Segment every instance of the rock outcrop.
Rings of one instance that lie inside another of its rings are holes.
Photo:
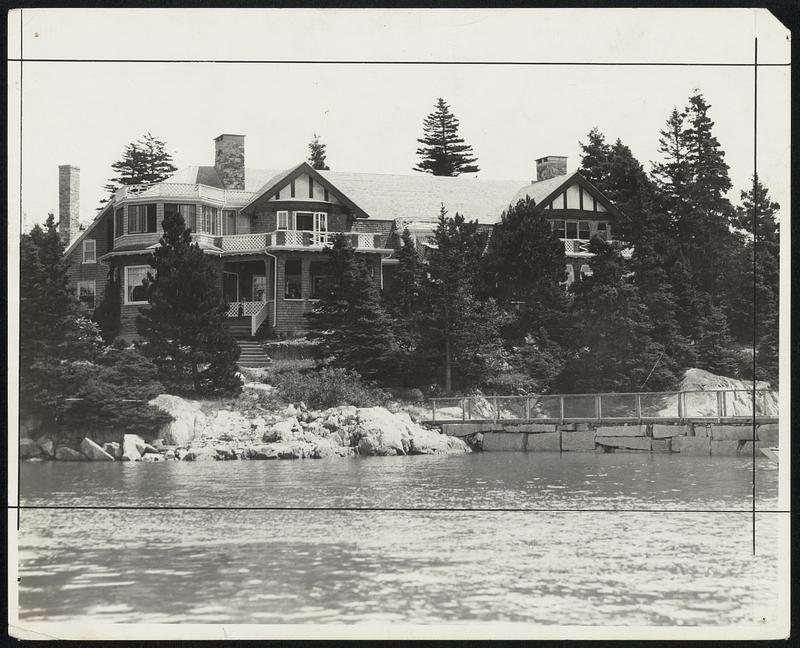
[[[200,404],[195,401],[186,400],[177,396],[166,394],[160,394],[148,403],[161,409],[173,417],[173,420],[162,427],[157,436],[162,439],[168,444],[177,445],[187,445],[193,440],[197,426],[202,424],[205,416],[200,409]]]
[[[39,457],[44,453],[37,442],[29,438],[22,438],[19,442],[19,458],[24,460]]]

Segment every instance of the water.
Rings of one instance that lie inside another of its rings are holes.
[[[752,555],[752,461],[748,458],[621,454],[477,453],[463,456],[392,457],[294,461],[137,464],[27,463],[20,468],[24,506],[177,507],[168,509],[22,509],[20,545],[20,619],[30,621],[70,621],[180,623],[514,622],[591,625],[694,625],[774,622],[777,574],[777,468],[765,459],[757,458],[756,556]]]

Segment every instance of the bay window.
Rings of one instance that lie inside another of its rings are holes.
[[[196,205],[192,204],[176,204],[164,204],[164,210],[165,216],[178,214],[182,216],[184,221],[185,227],[194,231],[196,227]]]
[[[156,204],[147,204],[145,205],[128,205],[128,227],[127,234],[144,233],[155,233],[157,230]]]
[[[234,210],[223,210],[223,235],[232,235],[236,234],[236,222],[237,212]]]
[[[214,235],[221,235],[221,222],[220,209],[208,206],[202,206],[202,215],[198,219],[198,226],[196,232]]]
[[[115,237],[119,237],[125,234],[124,227],[124,207],[121,207],[115,210]]]

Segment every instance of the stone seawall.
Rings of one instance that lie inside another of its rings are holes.
[[[471,447],[487,451],[617,452],[648,453],[679,453],[687,455],[748,456],[753,453],[753,430],[751,424],[686,423],[678,424],[597,425],[592,423],[544,424],[465,423],[461,424],[442,424],[444,434],[463,438]],[[756,431],[755,447],[778,447],[778,424],[758,424]]]

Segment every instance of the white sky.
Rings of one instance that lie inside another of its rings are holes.
[[[328,146],[328,162],[333,170],[411,174],[422,121],[440,95],[448,101],[461,123],[462,136],[474,147],[484,178],[532,179],[535,158],[550,154],[567,155],[570,170],[579,164],[579,143],[595,125],[611,140],[620,136],[644,165],[657,158],[657,136],[673,106],[683,107],[695,87],[705,93],[729,165],[736,202],[753,170],[753,71],[751,67],[670,66],[416,65],[35,62],[26,60],[23,71],[23,209],[26,229],[57,209],[57,166],[68,162],[81,167],[81,212],[84,222],[92,219],[104,184],[125,145],[148,131],[165,139],[177,165],[213,164],[213,138],[223,132],[246,134],[246,165],[259,168],[283,168],[305,160],[309,138],[317,131]],[[756,10],[402,10],[388,11],[260,10],[23,10],[24,58],[95,58],[202,59],[439,61],[752,62],[754,35],[759,34],[759,62],[788,63],[788,35],[768,13]],[[759,67],[759,174],[788,214],[789,204],[789,67]],[[13,146],[18,140],[17,87],[10,87],[10,217],[18,207],[14,200],[15,164]],[[19,14],[11,14],[9,56],[19,58]],[[19,63],[10,63],[11,81],[19,72]]]

